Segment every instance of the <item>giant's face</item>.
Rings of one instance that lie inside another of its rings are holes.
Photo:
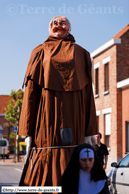
[[[50,35],[58,38],[65,38],[70,30],[70,24],[68,20],[67,19],[67,18],[60,16],[53,18],[50,24],[49,29]]]

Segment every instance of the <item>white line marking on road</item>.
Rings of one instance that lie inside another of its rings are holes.
[[[22,172],[22,170],[15,168],[14,169],[21,172]]]

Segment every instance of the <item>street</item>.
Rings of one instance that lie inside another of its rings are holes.
[[[16,163],[10,164],[4,163],[0,163],[0,194],[2,194],[1,187],[4,186],[18,186],[22,171],[23,165],[24,164],[14,164]]]

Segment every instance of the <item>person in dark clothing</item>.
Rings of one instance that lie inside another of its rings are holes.
[[[62,194],[72,194],[70,193],[79,194],[109,194],[108,185],[107,186],[106,175],[104,169],[103,169],[99,159],[92,145],[84,143],[77,146],[74,150],[69,163],[61,178],[60,186],[62,186]]]
[[[97,143],[94,147],[97,154],[100,159],[101,162],[103,166],[104,171],[107,167],[107,164],[109,152],[108,153],[107,146],[105,144],[101,143],[102,134],[101,133],[97,133],[99,134],[95,135]]]

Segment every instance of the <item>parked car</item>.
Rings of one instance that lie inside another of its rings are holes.
[[[111,163],[112,168],[113,167],[107,174],[108,177],[110,181],[109,190],[110,190],[110,194],[129,194],[129,154],[128,154],[117,163],[115,162]]]
[[[0,138],[0,157],[1,155],[3,159],[4,155],[8,160],[9,157],[9,153],[10,153],[8,140],[5,138]]]

